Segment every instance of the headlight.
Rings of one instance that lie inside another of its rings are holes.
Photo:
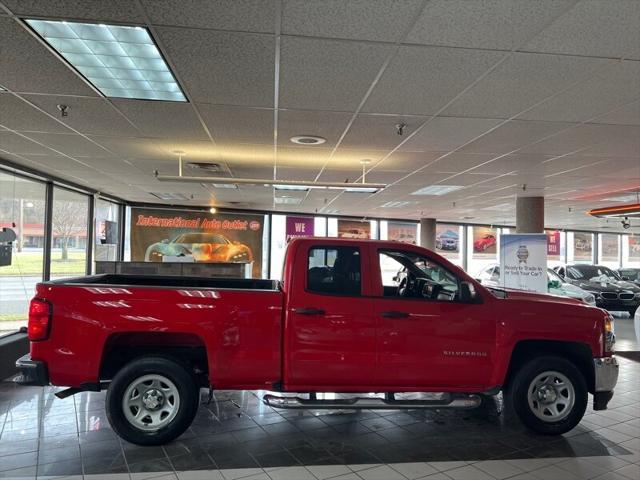
[[[585,290],[589,293],[594,296],[595,300],[600,300],[602,297],[600,292],[595,291]]]
[[[636,293],[634,297],[636,299],[640,299],[640,292],[638,293]]]
[[[606,315],[604,322],[604,353],[611,353],[615,351],[615,343],[614,322],[614,318],[610,315]]]

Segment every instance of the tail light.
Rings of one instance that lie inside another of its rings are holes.
[[[37,341],[46,340],[49,335],[52,310],[49,302],[37,299],[33,299],[30,303],[29,311],[28,330],[28,337],[30,341]]]

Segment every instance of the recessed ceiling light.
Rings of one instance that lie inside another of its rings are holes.
[[[433,195],[438,196],[442,195],[464,188],[463,186],[449,185],[431,185],[418,190],[413,192],[412,195]]]
[[[303,145],[318,145],[322,144],[326,142],[325,138],[319,136],[305,135],[295,136],[291,137],[290,142]]]
[[[415,203],[416,202],[408,201],[390,201],[381,205],[381,208],[400,208],[405,207],[411,204]]]
[[[106,97],[113,97],[186,102],[185,97],[168,66],[146,28],[139,27],[46,20],[25,19],[28,25]]]

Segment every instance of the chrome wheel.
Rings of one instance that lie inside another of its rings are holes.
[[[177,388],[173,382],[164,376],[156,374],[150,374],[135,379],[127,388],[123,397],[122,405],[125,417],[129,423],[139,429],[150,432],[156,431],[170,423],[178,413],[180,406],[180,396]]]
[[[537,418],[546,422],[556,422],[565,418],[570,414],[575,402],[575,390],[573,385],[569,379],[562,373],[555,371],[547,371],[536,376],[530,384],[528,390],[528,403],[531,410]]]

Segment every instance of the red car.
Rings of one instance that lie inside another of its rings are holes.
[[[483,252],[491,247],[496,245],[496,239],[494,235],[490,234],[485,234],[481,238],[476,240],[473,245],[474,251],[479,252]]]
[[[63,397],[82,391],[107,389],[106,410],[113,429],[128,441],[144,445],[161,444],[176,438],[188,428],[198,409],[200,388],[271,390],[263,399],[268,405],[286,408],[473,408],[480,404],[482,396],[503,392],[522,422],[538,433],[557,435],[569,431],[580,422],[591,393],[596,411],[606,408],[619,374],[614,352],[613,319],[606,311],[567,298],[516,291],[490,291],[436,253],[413,245],[383,241],[305,238],[292,240],[287,247],[283,281],[116,275],[100,275],[40,283],[30,306],[29,324],[30,354],[18,360],[19,382],[28,385],[54,385],[71,387],[56,394]],[[317,400],[316,392],[385,392],[384,396],[353,396],[334,400]],[[438,400],[402,400],[395,397],[398,392],[443,392]],[[403,269],[402,278],[386,273]],[[304,392],[295,397],[277,392]]]

